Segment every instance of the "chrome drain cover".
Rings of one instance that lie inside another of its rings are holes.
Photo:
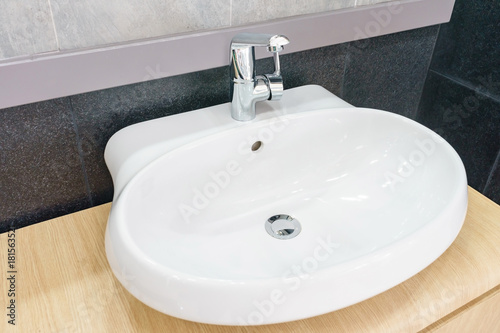
[[[265,224],[265,228],[268,234],[275,238],[284,240],[293,238],[297,236],[301,231],[301,227],[300,222],[296,219],[288,215],[282,214],[272,216],[267,220]]]

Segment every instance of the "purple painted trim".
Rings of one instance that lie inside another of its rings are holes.
[[[271,22],[203,32],[198,32],[162,38],[75,52],[59,52],[35,55],[27,59],[18,59],[0,63],[0,109],[8,107],[98,90],[227,65],[229,61],[229,42],[236,33],[247,32],[280,33],[288,36],[291,41],[283,53],[288,53],[408,30],[448,22],[451,16],[454,0],[405,0],[400,2],[391,2],[336,11],[277,20]],[[266,56],[265,52],[257,53],[258,58]]]

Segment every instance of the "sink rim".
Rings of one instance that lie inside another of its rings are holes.
[[[333,112],[368,112],[376,116],[391,117],[401,120],[435,138],[445,145],[447,154],[457,162],[462,163],[461,159],[452,146],[443,139],[436,133],[419,123],[400,115],[386,111],[368,108],[332,108],[307,111],[300,113],[288,115],[283,115],[288,119],[299,119],[305,117],[327,115]],[[119,200],[122,196],[127,195],[129,188],[133,186],[137,178],[148,172],[150,167],[168,155],[184,149],[188,149],[193,146],[197,146],[208,140],[214,140],[228,136],[241,130],[240,126],[234,128],[230,128],[218,133],[211,134],[195,140],[189,143],[182,145],[164,153],[139,171],[124,188],[120,195],[115,201],[113,205],[112,214],[114,220],[118,209],[125,204],[120,204],[124,200]],[[357,264],[350,265],[351,261],[339,263],[317,271],[318,273],[340,267],[339,270],[343,271],[344,263],[347,270],[352,266],[356,266],[368,256],[377,256],[378,254],[387,253],[386,249],[405,241],[409,238],[414,236],[415,233],[429,225],[434,220],[440,218],[437,216],[407,235],[390,243],[386,244],[374,251],[366,253],[359,257],[353,260]],[[221,283],[234,282],[234,279],[224,279],[224,276],[219,279],[198,276],[165,266],[153,263],[152,259],[148,257],[148,263],[151,263],[151,269],[158,271],[162,274],[170,274],[185,278],[186,280],[197,279],[207,280],[212,279]],[[136,243],[124,224],[125,218],[116,217],[118,226],[124,226],[119,231],[122,239],[130,245],[136,259],[143,258],[147,256]],[[275,121],[277,118],[268,118],[246,123],[245,125],[254,127],[265,126]],[[255,281],[267,281],[280,280],[280,277],[257,278]],[[456,192],[454,198],[449,198],[452,203],[460,196],[460,192]],[[466,181],[466,177],[464,169],[462,169],[462,180]],[[462,185],[454,185],[457,189]],[[252,280],[236,280],[248,282]],[[442,210],[439,214],[443,214]]]
[[[180,318],[197,322],[222,325],[262,325],[297,320],[327,313],[357,303],[380,293],[400,283],[419,272],[437,259],[452,243],[460,231],[467,211],[467,183],[462,161],[454,149],[445,141],[460,163],[463,181],[457,182],[456,189],[445,209],[441,210],[436,217],[404,237],[355,259],[329,266],[325,269],[319,269],[313,273],[316,282],[306,281],[295,298],[283,305],[270,317],[264,318],[262,322],[253,323],[234,317],[248,305],[241,303],[240,297],[247,297],[250,304],[252,300],[263,298],[262,290],[283,287],[283,277],[279,276],[261,279],[227,280],[200,277],[161,265],[164,270],[153,277],[144,275],[146,271],[151,272],[151,267],[158,268],[154,263],[146,261],[139,247],[139,253],[131,253],[130,246],[117,244],[117,237],[123,239],[117,223],[111,223],[111,217],[120,212],[120,207],[113,203],[106,231],[106,254],[114,274],[130,293],[147,305],[161,312]],[[180,304],[164,302],[159,304],[158,300],[169,293],[164,290],[153,290],[153,285],[165,283],[161,276],[175,274],[176,278],[168,281],[172,290],[182,292],[183,297],[173,296]],[[339,300],[325,300],[322,294],[325,280],[329,281],[327,289],[349,294],[340,306]],[[374,274],[379,281],[368,286],[363,285],[356,289],[351,285],[367,274]],[[408,118],[382,110],[368,109],[389,114],[403,119],[424,129],[426,133],[439,136],[428,128]],[[384,265],[409,266],[399,271],[397,277],[387,276]],[[125,255],[132,255],[139,273],[130,278],[126,271],[131,257],[124,258]],[[440,246],[432,249],[424,245],[431,239]],[[272,116],[271,112],[247,124],[256,123]],[[361,265],[366,263],[366,257],[376,257],[377,261],[369,265]],[[315,111],[335,110],[331,107],[297,112],[308,113]],[[344,291],[334,284],[338,282],[348,284]],[[194,304],[199,307],[197,311],[191,312],[187,309]],[[224,314],[228,306],[233,312],[232,317]],[[226,130],[238,130],[238,124]],[[157,158],[162,157],[175,149],[166,151]],[[115,199],[118,203],[124,188]],[[313,304],[308,308],[303,308],[302,304]],[[381,280],[377,274],[389,277]],[[220,111],[224,111],[224,105],[219,105]],[[400,248],[405,241],[408,246]],[[147,283],[140,280],[150,278]],[[116,258],[117,253],[123,257]],[[312,295],[319,299],[311,299]],[[139,172],[145,172],[143,167]],[[411,239],[417,239],[412,244]],[[122,248],[127,251],[121,253]]]
[[[441,256],[456,238],[461,229],[467,210],[467,192],[465,187],[465,192],[457,194],[458,199],[454,208],[450,206],[442,214],[453,215],[455,208],[462,206],[462,210],[453,221],[447,220],[440,223],[427,223],[406,238],[416,237],[419,241],[412,246],[401,249],[401,242],[393,243],[369,254],[378,256],[380,260],[378,264],[393,264],[397,262],[402,265],[413,261],[408,258],[407,253],[419,252],[419,265],[415,265],[402,276],[395,278],[391,274],[390,278],[370,286],[364,286],[364,290],[369,288],[370,292],[360,292],[359,288],[350,292],[364,293],[362,297],[358,295],[339,306],[325,305],[319,305],[323,310],[319,311],[301,308],[299,314],[293,309],[294,302],[290,302],[292,309],[284,315],[267,318],[262,322],[254,323],[242,321],[238,318],[226,318],[214,315],[202,316],[181,311],[175,307],[167,309],[163,304],[159,304],[145,295],[143,290],[132,287],[126,272],[121,271],[112,250],[109,223],[106,232],[106,251],[113,273],[129,292],[142,302],[159,311],[181,319],[219,325],[255,325],[279,323],[303,319],[335,311],[375,296],[401,283],[424,269]],[[183,274],[178,280],[170,281],[172,289],[181,289],[189,291],[186,299],[207,294],[209,298],[213,294],[209,290],[223,287],[225,292],[230,294],[245,291],[249,294],[253,293],[257,294],[263,287],[271,288],[282,288],[284,281],[282,277],[268,279],[240,281],[236,284],[228,280],[204,279],[193,278],[187,274]],[[332,283],[345,280],[345,276],[354,273],[358,278],[360,274],[387,273],[378,265],[365,265],[365,255],[354,260],[330,267],[326,270],[319,270],[314,273],[318,280],[328,280]],[[432,255],[427,254],[423,261],[421,246],[425,250],[426,240],[433,237],[442,241],[439,249],[432,251]],[[449,231],[449,225],[454,225],[455,232],[447,235],[440,231]],[[233,301],[225,302],[232,307],[241,299],[238,295]],[[395,254],[390,260],[386,259],[388,254]],[[216,301],[211,305],[221,307],[219,302]],[[136,258],[136,262],[144,264],[141,260]],[[443,235],[447,237],[447,242],[443,241]],[[162,282],[160,277],[156,282]],[[431,235],[426,239],[425,235]],[[225,298],[229,298],[226,294]]]

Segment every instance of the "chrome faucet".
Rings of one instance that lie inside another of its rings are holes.
[[[272,100],[279,100],[283,93],[283,81],[281,76],[279,58],[278,54],[289,41],[287,37],[281,35],[241,33],[233,37],[231,44],[231,62],[230,66],[231,78],[231,115],[235,120],[242,121],[248,121],[255,118],[255,105],[257,101]],[[274,74],[256,75],[255,66],[255,53],[254,46],[267,47],[268,51],[273,53],[275,69]]]

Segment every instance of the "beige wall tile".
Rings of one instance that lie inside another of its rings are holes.
[[[225,27],[230,25],[230,0],[207,1],[199,0],[184,1],[164,0],[83,0],[76,1],[69,0],[51,0],[58,37],[61,49],[70,49],[90,47],[115,43],[192,31]]]
[[[2,0],[0,3],[0,59],[4,59],[18,56],[29,55],[57,50],[57,43],[55,34],[48,0],[24,0],[20,1],[14,0]]]
[[[218,0],[214,1],[192,0],[177,1],[173,0],[27,0],[20,1],[11,0],[0,0],[0,60],[13,57],[60,50],[72,50],[106,45],[187,32],[214,29],[260,22],[299,15],[316,13],[384,2],[392,0]]]
[[[294,0],[255,0],[251,1],[245,0],[232,0],[232,25],[240,25],[252,23],[293,16],[328,11],[350,7],[354,7],[355,0]]]

